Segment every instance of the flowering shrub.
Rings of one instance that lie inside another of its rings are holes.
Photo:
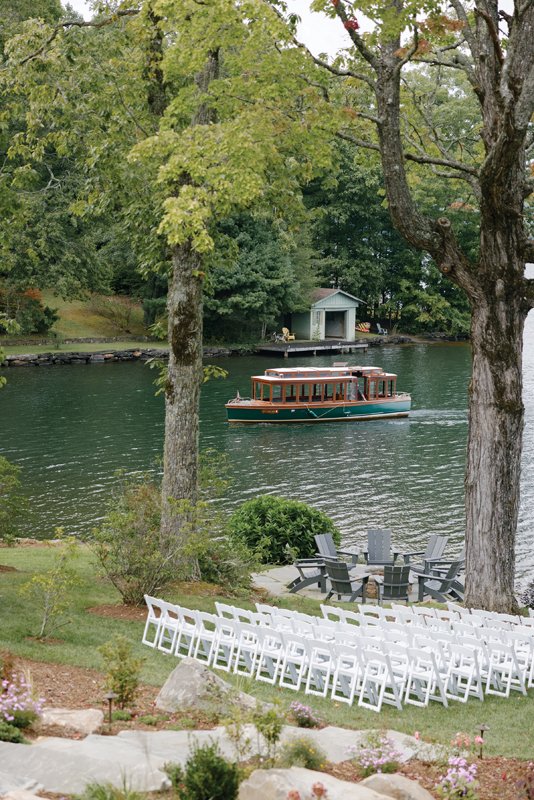
[[[328,796],[326,787],[320,782],[317,782],[312,785],[311,789],[311,793],[309,796],[309,800],[313,800],[316,798],[324,798],[327,800]],[[298,790],[290,790],[287,796],[287,800],[308,800],[308,798],[303,798]]]
[[[476,778],[477,772],[477,765],[473,764],[469,765],[466,759],[460,756],[454,756],[449,759],[449,767],[447,772],[436,786],[436,790],[439,796],[445,800],[478,800],[478,792],[479,784]]]
[[[41,714],[44,703],[44,699],[35,699],[31,684],[22,675],[11,678],[11,680],[5,679],[0,682],[0,719],[19,728],[29,727]]]
[[[282,748],[279,758],[279,763],[284,767],[298,766],[313,770],[322,770],[327,760],[326,754],[315,744],[313,740],[306,736],[291,738]]]
[[[321,721],[319,717],[317,717],[311,708],[297,701],[293,701],[290,705],[289,710],[294,720],[298,727],[309,728],[319,727]]]
[[[371,731],[367,736],[365,741],[359,747],[351,745],[348,749],[348,756],[355,761],[361,768],[365,777],[375,773],[387,773],[396,772],[399,766],[399,762],[400,755],[395,749],[393,744],[384,732],[375,731]]]

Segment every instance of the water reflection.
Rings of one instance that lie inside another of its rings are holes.
[[[227,426],[223,403],[238,391],[249,394],[249,376],[285,362],[279,359],[248,357],[217,360],[230,373],[226,381],[210,381],[203,389],[201,404],[201,444],[227,454],[232,484],[221,505],[230,510],[246,499],[267,492],[303,500],[327,512],[339,525],[347,542],[362,544],[366,527],[392,527],[396,543],[416,550],[430,532],[447,533],[459,549],[463,534],[463,482],[467,428],[466,397],[470,366],[469,346],[464,343],[384,347],[350,358],[365,364],[377,364],[399,375],[399,388],[413,393],[413,412],[407,419],[313,425]],[[103,516],[119,468],[130,473],[152,470],[161,452],[163,437],[163,401],[154,396],[153,372],[138,364],[97,364],[86,366],[14,369],[8,372],[9,383],[0,396],[0,452],[23,467],[23,476],[32,511],[28,534],[50,537],[58,525],[75,532],[86,532]],[[534,511],[534,319],[527,319],[524,362],[526,418],[518,556],[520,574],[533,567],[532,526]],[[331,356],[305,360],[307,364],[331,364]]]

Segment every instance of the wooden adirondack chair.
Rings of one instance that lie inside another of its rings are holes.
[[[331,533],[326,533],[322,534],[314,535],[319,557],[328,558],[332,558],[342,560],[342,557],[351,557],[351,565],[357,564],[359,556],[358,552],[350,550],[338,549],[334,541]]]
[[[391,530],[387,529],[371,529],[367,531],[367,550],[363,552],[365,562],[369,565],[384,565],[389,564],[393,565],[395,559],[391,549]]]
[[[416,573],[428,573],[432,570],[432,565],[443,560],[443,555],[448,542],[449,537],[445,535],[432,534],[429,539],[426,549],[422,551],[404,552],[406,553],[396,552],[394,554],[395,561],[400,556],[404,559],[404,563],[410,565],[412,571]],[[422,556],[421,560],[414,563],[411,558],[414,556]]]
[[[309,586],[316,584],[322,593],[327,592],[326,583],[326,569],[322,558],[312,558],[308,559],[300,559],[293,564],[298,572],[298,576],[286,586],[290,593],[295,593]]]
[[[377,598],[379,605],[384,600],[389,600],[396,601],[403,600],[408,602],[409,598],[410,580],[410,565],[386,565],[384,568],[384,576],[374,576],[377,589]]]
[[[331,584],[331,588],[326,598],[327,601],[335,594],[339,600],[347,597],[349,602],[353,602],[357,598],[361,598],[361,602],[365,604],[366,596],[366,589],[370,575],[365,575],[357,579],[351,576],[349,572],[348,566],[345,562],[334,559],[325,559],[324,562],[327,576]]]
[[[286,342],[295,340],[295,335],[291,333],[287,327],[283,327],[282,330],[283,337]]]
[[[456,600],[463,600],[464,594],[464,587],[458,580],[458,576],[464,565],[464,560],[459,560],[450,563],[449,567],[446,573],[438,576],[435,572],[426,574],[417,574],[419,584],[418,591],[418,598],[419,602],[423,601],[425,596],[429,596],[438,601],[444,603],[451,599]]]

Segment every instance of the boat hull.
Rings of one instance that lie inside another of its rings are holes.
[[[352,403],[340,403],[324,405],[289,407],[267,403],[263,404],[249,401],[234,401],[226,404],[229,423],[308,423],[332,421],[358,421],[408,416],[411,406],[411,398],[400,398],[381,401],[375,401]]]

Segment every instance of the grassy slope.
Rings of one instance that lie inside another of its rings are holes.
[[[50,336],[37,335],[32,337],[24,336],[19,337],[26,342],[30,340],[41,341],[46,338],[50,338],[50,345],[40,345],[19,344],[2,347],[7,355],[32,352],[39,353],[57,350],[64,352],[76,351],[91,352],[102,350],[103,343],[87,344],[64,344],[61,339],[95,338],[120,339],[116,342],[110,342],[109,349],[113,350],[141,346],[146,346],[146,342],[130,340],[132,336],[143,337],[148,333],[143,324],[143,315],[141,307],[137,306],[132,315],[127,335],[120,323],[101,314],[97,305],[90,300],[64,300],[49,291],[43,293],[43,303],[56,310],[60,317],[53,327]],[[7,336],[12,341],[18,337]],[[3,339],[0,335],[0,346]]]
[[[40,615],[34,604],[19,594],[19,588],[35,573],[49,569],[55,547],[0,548],[0,563],[16,567],[19,572],[0,572],[0,649],[7,649],[18,655],[36,660],[97,668],[102,667],[97,647],[117,633],[123,633],[135,643],[136,652],[145,657],[143,678],[147,683],[161,685],[176,662],[175,659],[141,645],[142,623],[104,618],[87,612],[87,608],[97,605],[119,602],[118,594],[104,579],[97,576],[96,567],[88,550],[82,546],[76,567],[81,583],[70,599],[70,624],[55,633],[62,641],[46,644],[27,639],[38,630]],[[240,680],[239,687],[264,700],[279,700],[286,707],[296,698],[312,707],[330,724],[358,729],[391,728],[411,734],[418,730],[424,739],[448,744],[458,730],[475,735],[482,721],[490,727],[486,736],[488,754],[529,759],[534,751],[534,732],[530,721],[534,718],[534,690],[525,698],[514,692],[509,700],[490,697],[482,704],[473,698],[466,704],[452,702],[448,710],[434,702],[427,710],[408,706],[401,712],[386,705],[380,714],[326,699],[311,697],[259,683]],[[213,611],[215,600],[228,600],[221,595],[199,596],[170,590],[165,592],[165,598],[192,608]],[[319,613],[318,602],[294,596],[281,604],[312,613]],[[248,608],[253,607],[247,600],[233,600],[233,602]]]

